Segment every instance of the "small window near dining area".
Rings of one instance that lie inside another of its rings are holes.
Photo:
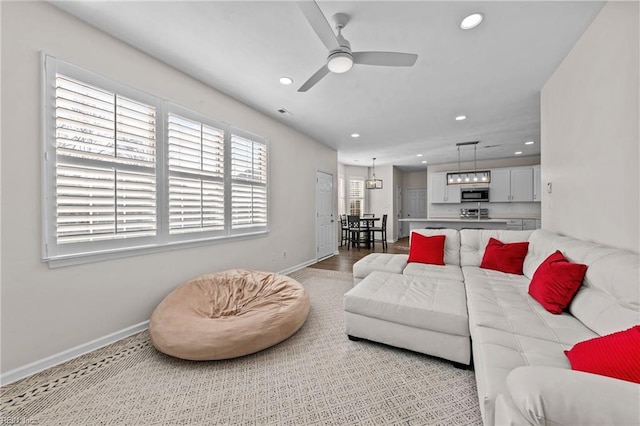
[[[360,179],[351,179],[349,183],[349,214],[351,215],[360,216],[364,209],[364,180]]]

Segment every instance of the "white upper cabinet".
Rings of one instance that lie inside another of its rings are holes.
[[[491,170],[490,197],[490,202],[530,202],[534,201],[534,174],[533,167],[517,167],[515,168],[504,168]]]
[[[432,173],[429,187],[430,197],[430,202],[435,204],[440,203],[461,203],[460,192],[460,185],[447,185],[446,176],[446,171],[441,173]]]
[[[491,170],[491,178],[489,196],[490,202],[510,202],[511,198],[510,169],[506,168],[499,169],[495,169]]]
[[[541,169],[540,165],[538,165],[533,167],[533,186],[534,190],[533,195],[533,201],[536,202],[541,202],[542,195],[541,190]]]
[[[525,167],[521,168],[511,168],[511,202],[530,202],[534,201],[533,192],[533,167]]]

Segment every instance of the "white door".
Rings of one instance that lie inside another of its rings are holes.
[[[317,258],[319,259],[330,256],[334,254],[334,241],[335,233],[334,228],[333,205],[333,175],[319,171],[317,172],[316,195],[316,214],[317,218],[316,225],[316,232]]]
[[[406,194],[407,218],[420,218],[424,219],[427,217],[426,204],[426,188],[410,188],[406,190]]]

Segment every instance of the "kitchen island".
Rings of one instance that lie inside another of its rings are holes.
[[[443,217],[441,218],[407,218],[399,219],[400,222],[409,223],[409,232],[415,229],[434,228],[443,227],[441,228],[457,229],[459,230],[467,228],[480,229],[489,229],[493,230],[500,229],[507,229],[507,224],[510,219],[484,219]]]

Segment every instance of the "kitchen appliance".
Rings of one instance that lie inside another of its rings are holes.
[[[461,202],[489,202],[489,187],[478,188],[480,187],[475,187],[473,188],[461,188]]]
[[[463,219],[488,219],[488,209],[484,208],[478,209],[466,209],[462,208],[464,209],[460,209],[460,218]]]

